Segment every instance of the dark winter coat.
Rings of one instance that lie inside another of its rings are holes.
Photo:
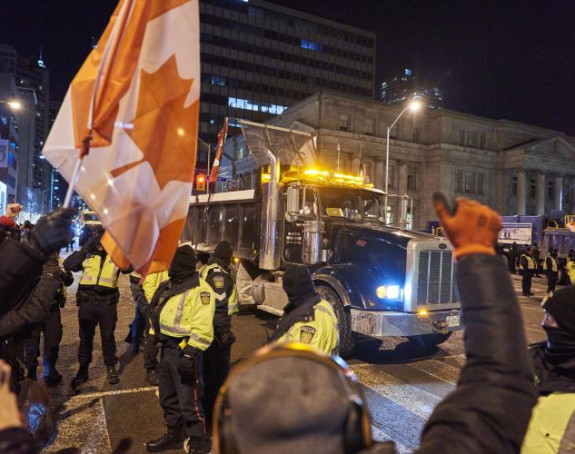
[[[19,428],[11,428],[0,431],[0,453],[5,454],[35,454],[39,452],[32,437],[25,429]]]
[[[43,265],[47,258],[26,247],[25,243],[20,242],[6,238],[0,242],[0,319],[13,308],[20,304],[28,298],[41,277]]]
[[[504,453],[519,452],[530,418],[532,409],[537,401],[537,392],[533,382],[533,371],[529,360],[520,310],[507,270],[503,262],[496,256],[474,254],[461,258],[458,262],[458,284],[460,291],[465,329],[464,340],[467,360],[462,370],[455,390],[451,393],[436,407],[424,428],[418,453],[482,453],[489,452]]]

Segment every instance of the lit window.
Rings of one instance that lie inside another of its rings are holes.
[[[211,76],[210,80],[210,84],[212,85],[221,86],[226,86],[227,80],[226,82],[226,78],[217,76]]]
[[[322,51],[322,47],[321,43],[309,40],[301,39],[301,45],[300,43],[301,48],[302,48],[314,51]]]

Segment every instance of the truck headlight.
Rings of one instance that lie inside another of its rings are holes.
[[[377,287],[376,292],[377,297],[381,299],[396,300],[401,300],[403,296],[402,294],[403,292],[399,285],[386,285]]]

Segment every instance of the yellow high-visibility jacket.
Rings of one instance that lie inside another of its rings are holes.
[[[569,261],[566,266],[566,268],[570,281],[572,285],[575,285],[575,261],[569,260]]]
[[[216,295],[216,300],[221,303],[227,299],[227,315],[233,315],[239,311],[237,289],[233,277],[224,269],[216,263],[212,263],[203,267],[200,271],[200,275],[202,279],[207,280],[210,272],[217,273],[210,278],[214,284],[212,287]],[[217,276],[218,273],[222,276]],[[225,285],[228,283],[232,285]]]
[[[142,284],[142,286],[146,300],[150,303],[155,292],[161,283],[168,280],[169,276],[167,271],[160,271],[162,272],[151,273],[147,275]]]
[[[575,448],[575,393],[560,393],[556,392],[546,396],[539,397],[537,405],[533,409],[529,425],[523,443],[521,450],[521,454],[554,454],[560,452],[572,452]]]
[[[519,267],[520,270],[526,269],[533,270],[537,269],[537,266],[534,258],[526,254],[522,254],[520,258],[520,262]]]
[[[83,274],[79,284],[83,286],[99,286],[113,288],[117,288],[117,284],[120,271],[118,267],[114,264],[108,255],[106,255],[102,262],[102,257],[99,255],[94,255],[82,261]]]
[[[323,299],[314,306],[314,319],[306,322],[297,322],[281,337],[277,341],[278,343],[287,342],[299,342],[307,344],[320,351],[329,355],[334,354],[338,354],[339,344],[339,327],[337,318],[330,303]]]
[[[548,270],[549,270],[553,272],[557,272],[558,270],[557,260],[553,257],[552,256],[548,256],[545,260],[543,264],[543,269],[547,271]]]
[[[204,352],[210,345],[214,338],[213,321],[215,309],[215,297],[211,288],[203,279],[199,279],[199,285],[191,288],[180,294],[171,297],[161,306],[159,317],[160,332],[165,335],[177,338],[189,338],[187,344]]]

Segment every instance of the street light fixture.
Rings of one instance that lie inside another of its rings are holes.
[[[420,110],[422,106],[422,102],[418,99],[414,98],[400,113],[391,124],[387,126],[386,147],[386,163],[385,184],[384,188],[385,192],[385,208],[384,214],[386,223],[387,225],[388,198],[388,189],[389,167],[390,136],[390,131],[407,110],[414,112],[416,112]]]
[[[6,104],[13,110],[20,110],[22,106],[20,102],[16,99],[15,99],[8,101],[4,101],[0,100],[0,103]]]

